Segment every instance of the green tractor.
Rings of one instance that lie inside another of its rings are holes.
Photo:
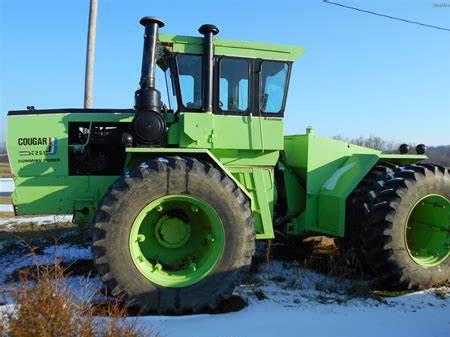
[[[145,17],[140,22],[145,28],[143,57],[140,88],[135,92],[135,109],[69,109],[37,110],[33,108],[8,112],[8,151],[16,188],[12,196],[15,214],[73,214],[74,223],[93,223],[93,251],[96,268],[113,295],[121,296],[144,312],[174,313],[193,312],[215,307],[230,295],[249,269],[255,250],[255,240],[273,239],[278,232],[284,237],[301,238],[316,235],[325,235],[348,239],[379,280],[393,286],[411,289],[423,288],[449,281],[450,274],[450,174],[444,167],[422,162],[427,159],[424,146],[418,146],[415,154],[408,154],[408,146],[403,146],[399,154],[390,154],[315,135],[310,127],[301,135],[284,136],[284,113],[291,69],[294,61],[305,52],[302,47],[224,40],[213,37],[220,31],[213,25],[203,25],[198,31],[204,36],[157,35],[164,22],[154,17]],[[158,66],[166,76],[168,96],[176,97],[176,109],[164,104],[156,85],[155,74]]]

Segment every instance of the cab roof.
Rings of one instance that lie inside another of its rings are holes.
[[[295,46],[242,41],[221,39],[214,38],[214,55],[220,55],[233,56],[249,58],[256,58],[289,61],[294,61],[299,57],[305,53],[305,48],[299,46]],[[159,34],[159,43],[171,52],[180,53],[203,54],[203,38],[189,36],[175,35]]]

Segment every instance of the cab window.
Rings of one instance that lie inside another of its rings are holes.
[[[182,105],[187,109],[195,109],[199,110],[203,107],[202,90],[202,55],[192,55],[184,54],[182,55],[177,55],[177,62]]]
[[[229,112],[244,112],[248,110],[249,104],[249,64],[247,60],[225,57],[220,60],[219,98],[219,106],[222,111]]]
[[[260,102],[261,112],[270,113],[282,113],[286,89],[289,67],[287,63],[270,61],[263,61],[261,67],[261,74],[262,78],[261,85],[261,91]]]

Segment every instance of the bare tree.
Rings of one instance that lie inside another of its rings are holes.
[[[370,148],[382,151],[389,152],[394,152],[398,150],[399,144],[392,142],[383,140],[383,139],[377,136],[362,137],[354,138],[350,138],[339,136],[335,136],[334,139],[341,140],[353,144]]]
[[[427,154],[432,162],[435,162],[441,165],[446,167],[450,167],[450,145],[449,145],[444,146],[428,147]]]
[[[386,141],[379,137],[375,136],[352,138],[343,137],[339,135],[332,138],[343,141],[353,144],[383,151],[389,153],[397,153],[400,144],[390,141]],[[445,145],[441,146],[429,146],[426,153],[429,158],[428,162],[429,161],[446,167],[450,167],[450,145]],[[412,150],[416,145],[411,143],[409,144]],[[414,153],[414,150],[410,151]]]

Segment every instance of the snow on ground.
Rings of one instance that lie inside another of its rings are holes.
[[[7,282],[7,278],[16,270],[30,266],[55,264],[55,261],[63,261],[67,263],[73,262],[80,259],[92,259],[92,254],[90,248],[64,244],[56,247],[52,246],[47,247],[34,253],[24,244],[19,247],[13,246],[3,243],[0,248],[0,252],[2,255],[0,258],[0,285],[5,285]],[[7,251],[11,251],[11,253],[7,253]]]
[[[147,316],[138,318],[139,324],[159,332],[163,337],[229,337],[322,336],[368,337],[373,336],[413,336],[450,337],[450,288],[433,289],[392,298],[376,298],[356,296],[354,289],[365,289],[368,284],[364,281],[356,281],[327,276],[304,268],[295,262],[272,261],[261,265],[259,271],[251,276],[245,283],[236,289],[235,294],[240,296],[248,302],[248,306],[238,312],[222,314],[203,314],[177,317],[163,316]],[[89,248],[66,244],[56,247],[51,245],[42,249],[39,255],[33,257],[25,254],[3,254],[0,258],[0,284],[8,285],[5,276],[12,273],[15,269],[36,263],[51,263],[55,256],[66,262],[74,261],[78,259],[91,259],[92,255]],[[101,282],[97,276],[88,278],[72,277],[68,280],[75,292],[84,298],[91,298],[94,290],[101,288]],[[3,244],[0,248],[4,252],[8,250]]]
[[[14,188],[14,183],[12,178],[0,178],[0,197],[8,197],[13,192]],[[10,212],[14,212],[12,205],[8,204],[0,204],[0,212],[6,212],[6,213]]]
[[[23,243],[0,242],[0,286],[0,290],[7,294],[10,287],[14,285],[16,281],[16,277],[15,272],[30,267],[40,265],[53,265],[57,262],[64,262],[66,266],[80,260],[92,260],[92,253],[90,248],[69,244],[64,244],[56,246],[52,245],[43,248],[31,253],[29,247]],[[101,281],[98,277],[89,275],[83,275],[81,276],[69,276],[68,281],[71,290],[77,298],[85,300],[94,298],[99,294],[99,290],[104,288]],[[12,305],[12,300],[6,295],[0,299]]]
[[[329,337],[352,337],[389,336],[396,337],[405,336],[448,337],[450,333],[450,321],[448,308],[436,307],[426,307],[417,311],[410,311],[394,306],[363,307],[319,304],[312,306],[305,306],[299,305],[290,307],[281,305],[268,300],[257,304],[252,304],[240,312],[218,315],[204,315],[177,317],[142,317],[141,322],[168,337],[235,337],[274,337],[278,336]],[[397,301],[408,304],[408,297]]]
[[[14,212],[13,206],[9,204],[0,204],[0,212]]]
[[[92,252],[90,248],[77,246],[76,245],[64,244],[65,245],[47,247],[43,250],[44,256],[48,256],[55,257],[58,259],[64,260],[65,262],[69,261],[73,261],[81,259],[89,260],[93,258]]]
[[[12,178],[0,178],[0,191],[4,193],[10,193],[14,191],[14,182]]]
[[[434,294],[435,290],[414,293],[394,298],[376,299],[349,296],[349,290],[356,286],[364,286],[364,282],[358,282],[330,277],[302,268],[297,265],[275,261],[266,266],[247,284],[242,285],[236,292],[248,300],[249,306],[240,311],[226,314],[183,316],[179,317],[157,316],[140,317],[141,324],[150,327],[168,337],[252,337],[299,336],[329,337],[409,336],[450,337],[450,297],[440,298]],[[254,294],[261,291],[267,298],[260,300]],[[450,289],[442,287],[441,291],[450,295]]]
[[[38,226],[41,225],[55,224],[57,223],[72,222],[72,215],[50,215],[48,216],[22,217],[12,217],[0,218],[0,226],[6,227],[6,229],[10,229],[17,225],[23,224],[27,224],[32,223]]]

